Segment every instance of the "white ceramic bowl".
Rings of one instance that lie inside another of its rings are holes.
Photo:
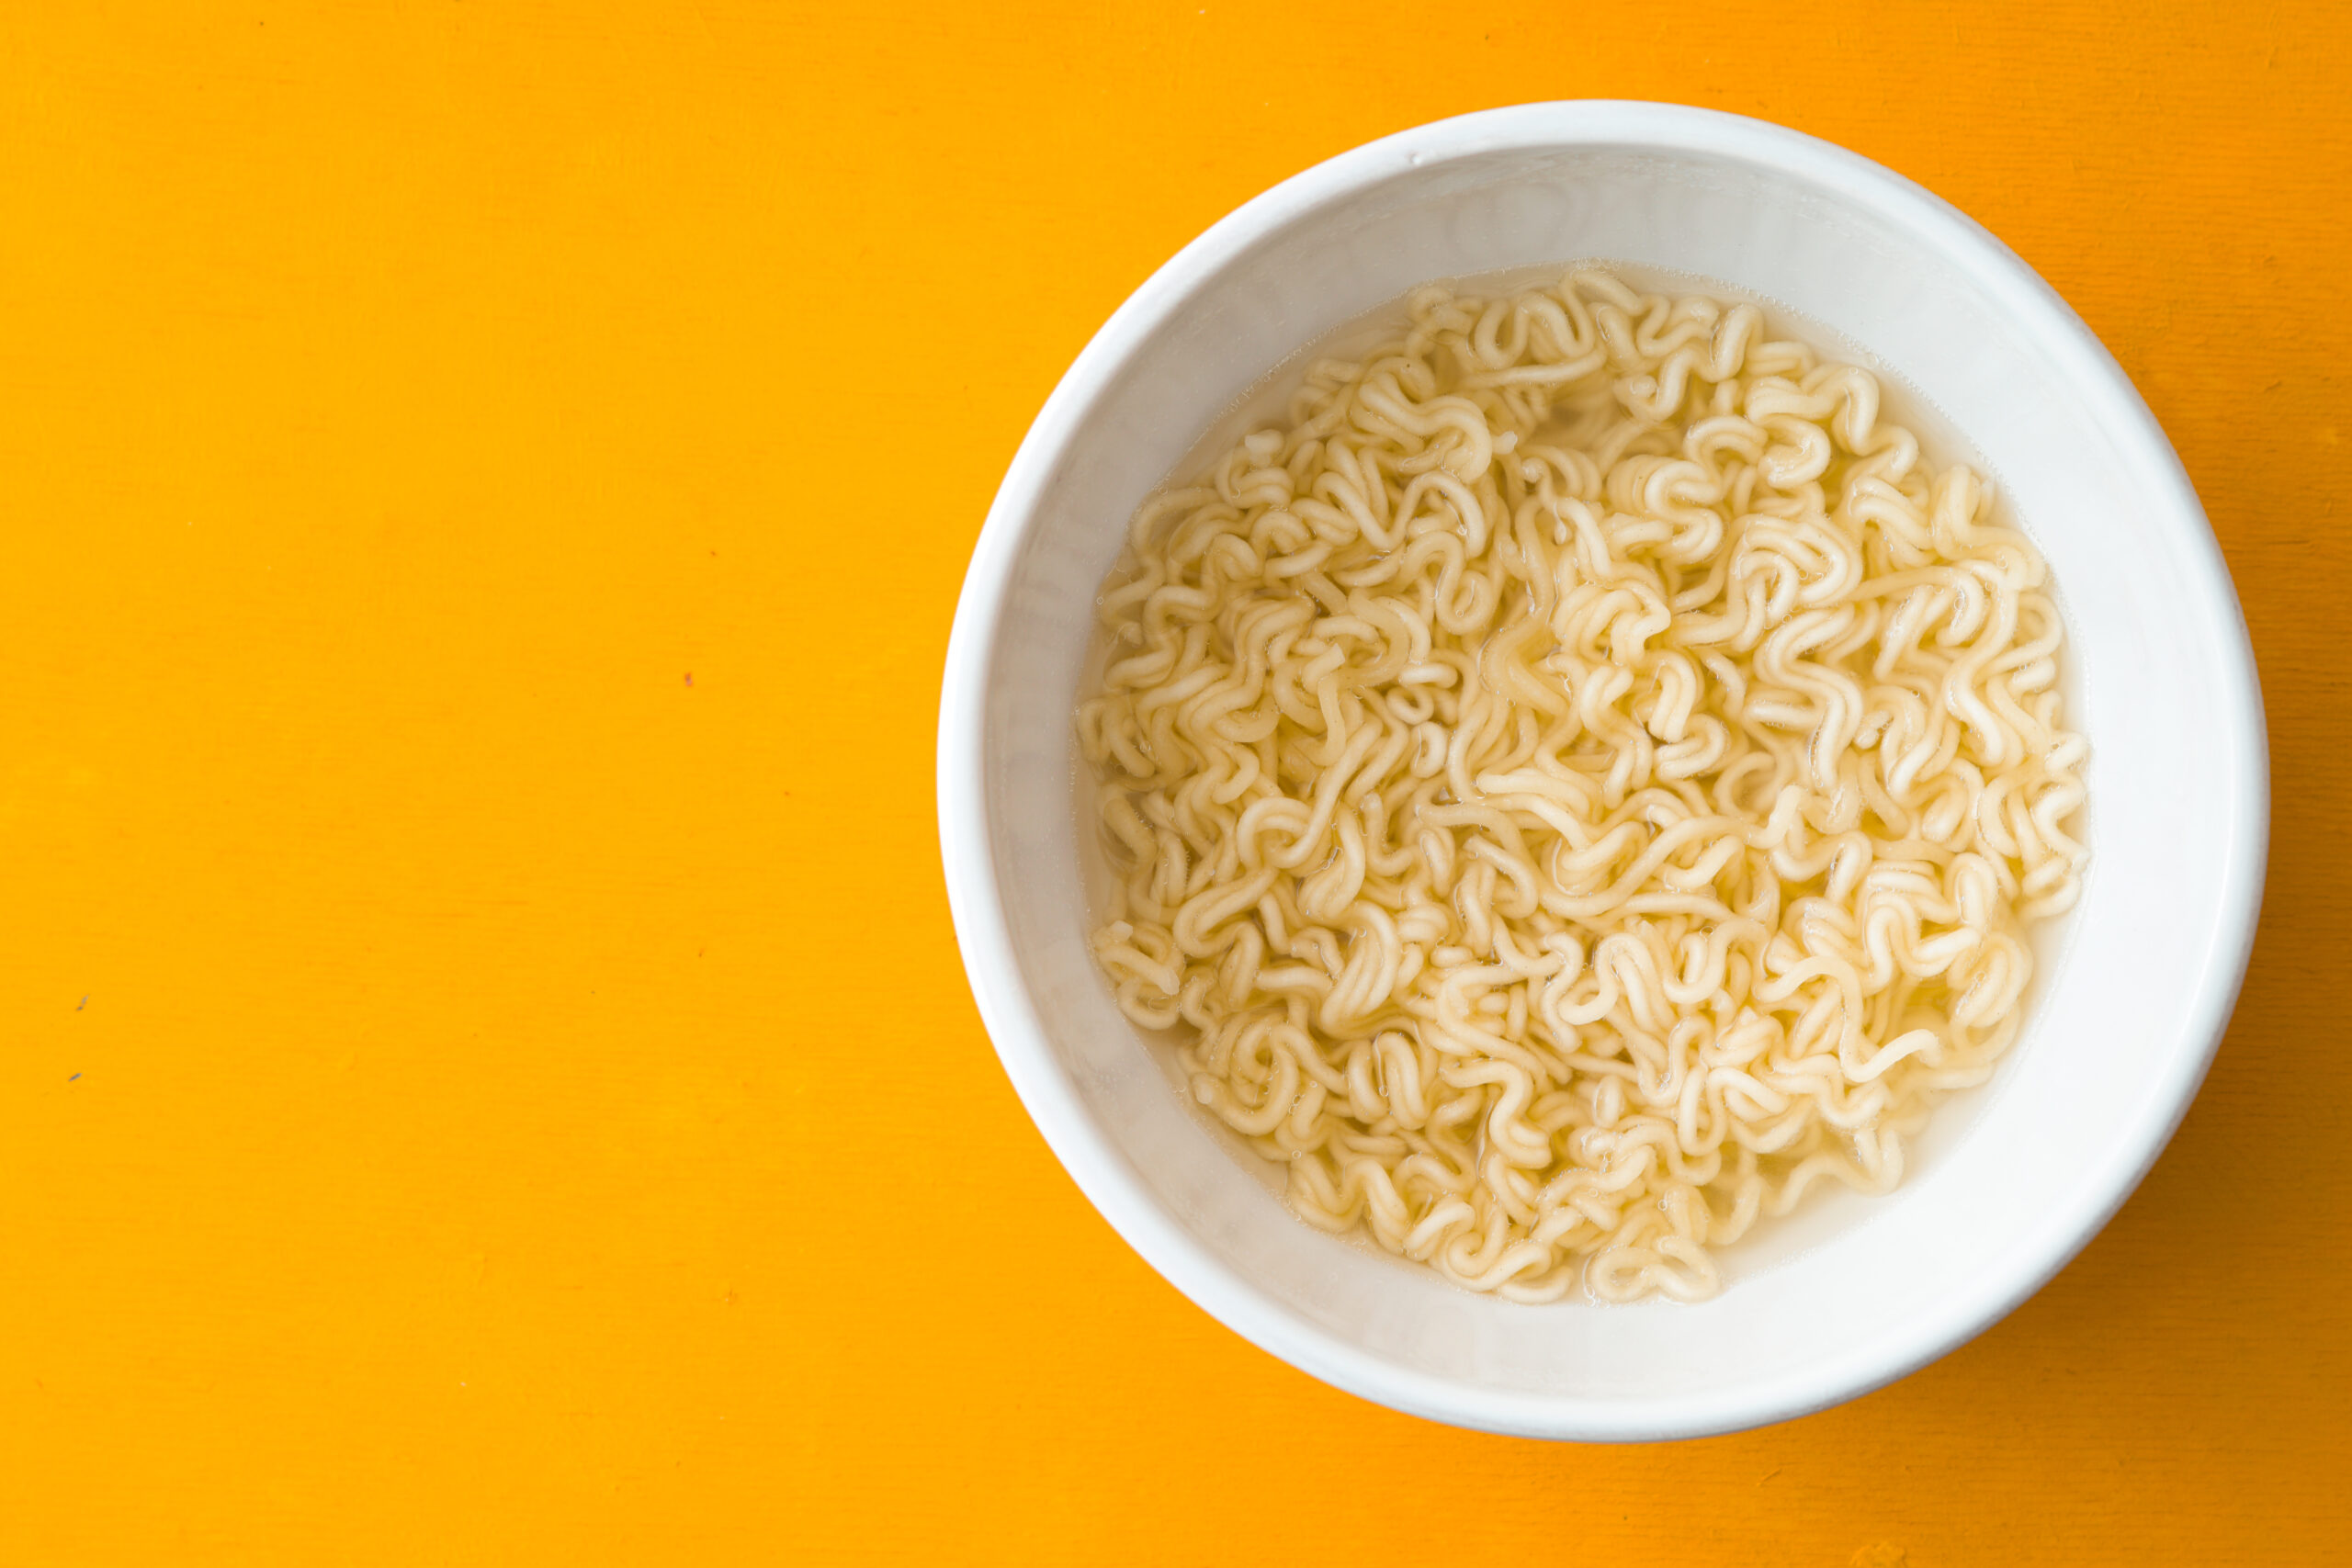
[[[945,669],[939,750],[940,832],[956,925],[973,989],[1004,1066],[1038,1127],[1089,1199],[1158,1271],[1227,1325],[1314,1376],[1400,1410],[1495,1432],[1600,1440],[1697,1436],[1786,1418],[1870,1391],[1957,1347],[2018,1304],[2081,1248],[2140,1181],[2186,1110],[2229,1017],[2259,907],[2267,824],[2266,739],[2252,655],[2223,559],[2174,451],[2120,368],[2063,300],[2010,251],[1946,203],[1865,159],[1783,129],[1713,111],[1587,101],[1494,110],[1417,129],[1347,152],[1253,199],[1181,252],[1114,313],[1054,390],[1008,471],[969,566]],[[2092,743],[2086,894],[2033,997],[2028,1029],[1991,1085],[1944,1108],[1894,1195],[1811,1201],[1767,1245],[1731,1255],[1729,1288],[1705,1304],[1518,1306],[1453,1289],[1430,1272],[1309,1229],[1193,1113],[1113,1002],[1089,955],[1071,717],[1094,598],[1131,512],[1233,400],[1299,345],[1427,280],[1592,256],[1689,272],[1736,284],[1831,329],[1940,408],[1992,468],[2052,567],[2071,630],[2070,716]]]

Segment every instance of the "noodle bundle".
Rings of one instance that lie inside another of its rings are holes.
[[[1883,417],[1874,377],[1768,335],[1754,306],[1640,293],[1606,272],[1578,269],[1553,287],[1490,299],[1419,289],[1402,334],[1359,359],[1308,367],[1282,423],[1246,434],[1197,482],[1148,501],[1100,604],[1110,652],[1077,721],[1117,887],[1093,947],[1127,1018],[1172,1032],[1198,1104],[1286,1172],[1295,1213],[1513,1300],[1704,1298],[1723,1282],[1713,1253],[1826,1179],[1883,1192],[1939,1095],[1985,1079],[2016,1034],[2031,962],[2025,929],[2075,901],[2086,855],[2069,832],[2086,750],[2063,725],[2056,682],[2062,627],[2035,548],[1993,517],[1987,485],[1965,467],[1933,468],[1912,433]]]

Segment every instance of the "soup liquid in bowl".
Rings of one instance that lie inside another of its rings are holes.
[[[1138,519],[1109,589],[1081,710],[1097,953],[1125,1011],[1231,1145],[1245,1143],[1302,1218],[1518,1301],[1710,1297],[1723,1285],[1716,1249],[1771,1235],[1811,1189],[1891,1190],[1939,1100],[1985,1082],[2017,1031],[2038,937],[2079,889],[2082,741],[2062,728],[2059,616],[2040,558],[1976,479],[1885,406],[1879,379],[1716,285],[1587,265],[1424,288],[1295,355],[1220,419]]]

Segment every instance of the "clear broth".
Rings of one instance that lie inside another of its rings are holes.
[[[1939,468],[1963,462],[1991,483],[1994,516],[2032,538],[2032,531],[2012,505],[2000,473],[1921,388],[1866,346],[1765,295],[1699,275],[1598,258],[1427,280],[1465,295],[1491,298],[1549,286],[1575,269],[1604,269],[1643,292],[1752,304],[1763,314],[1767,337],[1804,342],[1823,356],[1870,369],[1882,385],[1882,417],[1908,427],[1918,440],[1923,460]],[[1219,414],[1149,493],[1196,480],[1250,431],[1284,423],[1288,401],[1308,366],[1323,358],[1354,360],[1401,333],[1408,320],[1404,295],[1339,325],[1281,358]],[[1904,1186],[1916,1183],[1977,1122],[2014,1077],[2010,1065],[2035,1048],[2032,1013],[2048,977],[2064,961],[2076,931],[2077,909],[2034,926],[2027,935],[2035,961],[2018,1038],[1987,1083],[1947,1097],[1907,1147]],[[1786,1216],[1762,1223],[1738,1242],[1711,1249],[1723,1269],[1727,1292],[1744,1280],[1796,1259],[1868,1217],[1881,1197],[1824,1183]],[[1280,1201],[1284,1187],[1283,1167],[1266,1159],[1194,1102],[1177,1055],[1184,1031],[1137,1031],[1157,1064],[1194,1120]],[[1070,784],[1089,929],[1099,926],[1111,905],[1115,881],[1103,849],[1092,803],[1093,776],[1072,745]],[[2058,683],[2066,713],[2080,714],[2083,702],[2079,664],[2064,651],[2075,641],[2061,583],[2047,588],[2069,635],[2062,648]],[[1108,661],[1109,639],[1098,625],[1089,647],[1078,691],[1094,691]],[[1397,1267],[1441,1275],[1383,1249],[1358,1231],[1340,1239]],[[2086,878],[2098,872],[2090,803],[2071,823],[2076,835],[2093,852]],[[2097,798],[2095,754],[2083,770],[2093,805]],[[1599,1305],[1598,1299],[1581,1292],[1558,1305]],[[1645,1301],[1634,1309],[1673,1304]]]

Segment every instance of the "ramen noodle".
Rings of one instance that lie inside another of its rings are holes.
[[[1464,1286],[1525,1301],[1707,1297],[1723,1280],[1713,1253],[1825,1180],[1883,1192],[1939,1095],[1985,1079],[2015,1036],[2032,963],[2026,931],[2075,900],[2086,854],[2070,833],[2086,747],[2064,728],[2057,678],[2063,628],[2036,549],[1994,516],[1987,484],[1968,468],[1932,466],[1912,432],[1883,416],[1875,378],[1769,333],[1755,306],[1639,292],[1606,271],[1574,270],[1555,286],[1488,299],[1424,288],[1387,344],[1306,368],[1282,420],[1247,433],[1197,481],[1151,497],[1100,601],[1108,653],[1076,720],[1115,883],[1093,950],[1129,1020],[1173,1032],[1193,1098],[1286,1175],[1289,1206],[1323,1230],[1355,1232]]]

